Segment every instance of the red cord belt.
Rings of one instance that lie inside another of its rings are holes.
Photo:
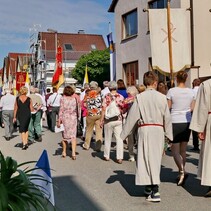
[[[139,127],[150,126],[156,126],[165,127],[163,125],[159,124],[140,124]]]
[[[211,114],[211,110],[210,112],[207,113],[210,114]]]

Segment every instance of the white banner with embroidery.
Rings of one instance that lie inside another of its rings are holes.
[[[184,69],[189,68],[191,63],[190,40],[190,28],[188,22],[188,12],[184,9],[170,9],[170,19],[171,21],[170,26],[172,45],[172,51],[173,71],[174,73]],[[165,73],[170,73],[169,54],[168,30],[167,23],[167,9],[149,9],[149,15],[150,37],[151,44],[152,64],[153,68]]]

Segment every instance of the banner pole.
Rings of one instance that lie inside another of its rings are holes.
[[[172,38],[171,34],[172,32],[171,25],[170,10],[170,0],[168,0],[167,5],[167,21],[168,37],[168,42],[169,46],[168,44],[169,50],[169,59],[170,69],[170,73],[171,87],[173,87],[174,80],[173,77],[173,65],[172,50]]]
[[[110,52],[110,81],[113,81],[113,77],[114,79],[113,74],[113,53]],[[109,21],[109,34],[112,33],[111,27],[111,23]],[[109,47],[110,49],[110,46]]]

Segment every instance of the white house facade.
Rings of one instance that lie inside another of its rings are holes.
[[[144,72],[152,69],[151,47],[149,25],[149,15],[147,11],[149,9],[153,9],[166,8],[167,0],[118,0],[113,0],[108,11],[115,13],[115,26],[116,38],[115,42],[116,50],[116,79],[122,78],[128,86],[129,85],[143,84],[142,80]],[[191,68],[187,70],[189,74],[189,78],[188,85],[191,86],[191,83],[194,78],[200,78],[204,79],[211,76],[211,29],[209,25],[211,20],[211,1],[209,0],[198,1],[190,0],[178,0],[176,1],[170,1],[171,8],[183,8],[187,9],[187,14],[189,21],[188,25],[190,33],[189,41],[191,52]],[[163,75],[159,75],[161,79],[168,80]]]

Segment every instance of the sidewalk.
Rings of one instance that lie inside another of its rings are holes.
[[[139,211],[208,211],[211,207],[211,199],[203,197],[207,189],[200,185],[200,181],[196,178],[198,158],[200,154],[187,150],[187,162],[186,169],[189,174],[189,176],[184,187],[178,187],[175,180],[177,176],[177,169],[170,152],[163,156],[162,166],[160,191],[161,195],[161,202],[156,204],[152,203],[146,201],[143,192],[143,187],[135,186],[135,162],[131,162],[127,161],[128,157],[127,151],[125,151],[125,159],[121,165],[114,162],[115,158],[115,149],[111,149],[111,160],[108,162],[102,160],[103,156],[103,152],[97,153],[92,150],[86,151],[79,146],[82,142],[79,138],[77,150],[79,154],[75,162],[70,157],[61,158],[61,148],[59,144],[61,140],[61,134],[56,134],[49,131],[44,128],[43,133],[43,141],[34,143],[25,151],[20,148],[20,137],[18,133],[13,134],[15,137],[7,142],[4,137],[4,129],[0,128],[0,148],[4,156],[11,156],[19,162],[38,160],[43,150],[46,149],[48,153],[50,165],[54,171],[51,172],[55,186],[54,190],[56,205],[58,211],[67,211],[72,210],[81,211],[85,210],[98,211],[122,211],[124,210]],[[67,155],[70,155],[69,150]],[[191,139],[190,144],[193,143]]]

